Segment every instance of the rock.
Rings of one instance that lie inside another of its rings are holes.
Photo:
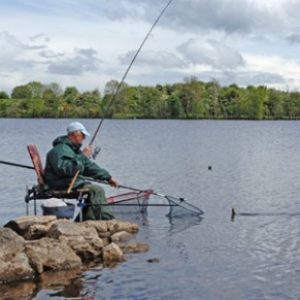
[[[44,289],[53,290],[54,288],[52,287],[60,287],[72,284],[74,281],[82,276],[82,273],[80,268],[73,268],[75,269],[67,270],[63,270],[59,272],[46,272],[40,275],[39,280],[39,285]]]
[[[84,262],[92,260],[100,260],[102,259],[101,254],[102,249],[104,246],[103,241],[98,237],[93,240],[87,241],[84,237],[80,236],[76,236],[72,237],[61,236],[58,240],[69,245],[72,249],[81,259]]]
[[[97,231],[94,227],[90,227],[84,226],[80,223],[76,223],[66,220],[61,220],[53,224],[49,231],[47,235],[48,237],[57,239],[69,245],[82,260],[82,261],[86,261],[94,259],[99,260],[101,259],[101,251],[104,246],[102,239],[98,235]]]
[[[76,255],[74,251],[65,243],[63,243],[55,239],[49,238],[43,238],[39,240],[28,241],[25,246],[25,252],[29,260],[31,265],[38,274],[40,274],[45,271],[54,270],[65,270],[75,268],[81,266],[81,261],[80,257]]]
[[[38,293],[37,284],[34,282],[27,281],[23,282],[17,282],[19,283],[14,282],[9,284],[2,284],[1,286],[1,290],[0,299],[3,300],[16,300],[14,299],[21,300],[36,299],[37,291]]]
[[[114,243],[110,243],[110,244],[104,247],[102,251],[102,258],[104,263],[121,262],[125,261],[124,256],[122,251],[118,245]]]
[[[124,252],[125,253],[138,253],[145,252],[149,251],[149,245],[142,243],[129,243],[131,244],[124,245],[122,248],[122,249]]]
[[[91,227],[82,226],[80,223],[75,223],[68,220],[60,220],[58,221],[52,225],[48,232],[47,237],[49,237],[57,239],[61,236],[73,237],[76,236],[83,236],[86,240],[96,238],[98,238],[98,234],[95,228]]]
[[[1,228],[0,231],[0,282],[8,282],[21,280],[31,278],[34,276],[34,271],[30,265],[27,257],[24,253],[25,240],[10,228]]]
[[[81,222],[82,226],[88,227],[92,227],[96,229],[98,233],[99,237],[104,238],[106,238],[110,236],[111,234],[108,230],[107,221],[103,221],[99,220],[100,221],[95,221],[89,220],[91,221],[86,221],[82,223]]]
[[[11,221],[7,223],[4,227],[10,228],[16,232],[20,235],[27,239],[33,239],[42,237],[51,226],[51,225],[57,221],[57,220],[56,216],[24,216]]]
[[[118,244],[119,243],[123,243],[128,241],[133,238],[133,235],[125,231],[119,231],[121,232],[114,233],[111,237],[111,241]]]
[[[138,232],[139,228],[137,224],[130,223],[125,221],[115,220],[108,220],[110,221],[106,221],[107,223],[108,230],[110,233],[111,234],[122,231],[125,231],[133,234]]]
[[[53,270],[57,271],[81,268],[82,262],[94,263],[102,260],[105,266],[115,264],[125,260],[121,246],[128,252],[144,252],[150,248],[144,244],[126,244],[138,230],[138,225],[123,221],[116,220],[104,221],[88,221],[81,223],[75,223],[69,220],[59,220],[54,216],[29,216],[19,218],[6,223],[5,228],[0,229],[0,283],[16,281],[33,278],[38,275],[41,280],[41,274],[46,271]]]

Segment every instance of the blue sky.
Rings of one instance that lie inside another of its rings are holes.
[[[262,85],[290,91],[300,89],[300,0],[267,0],[263,2],[256,0],[174,0],[148,40],[128,76],[126,82],[133,85],[140,84],[155,85],[182,81],[185,77],[195,76],[204,81],[217,80],[223,85],[234,83],[241,85]],[[159,0],[27,0],[0,0],[1,21],[0,26],[0,89],[10,92],[13,87],[34,80],[46,83],[57,82],[64,88],[73,84],[83,91],[98,88],[102,91],[106,82],[112,79],[120,80],[139,45],[155,19],[167,1]]]

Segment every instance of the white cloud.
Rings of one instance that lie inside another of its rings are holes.
[[[97,58],[97,53],[94,49],[88,48],[90,49],[77,49],[75,52],[75,56],[68,58],[60,58],[54,61],[49,63],[47,70],[48,72],[56,74],[69,75],[73,75],[77,76],[81,75],[86,71],[95,71],[99,69],[100,59]]]
[[[236,50],[228,46],[223,43],[213,40],[200,41],[200,40],[191,39],[178,47],[178,50],[184,55],[185,59],[194,64],[207,65],[217,69],[234,69],[245,64],[242,55]]]
[[[186,66],[187,63],[182,59],[177,56],[173,53],[164,51],[145,51],[141,53],[141,54],[136,60],[136,65],[141,66],[151,66],[155,65],[160,68],[180,68]],[[136,52],[137,51],[130,51],[125,54],[125,55],[120,57],[120,62],[124,65],[129,65],[129,64],[132,60]]]
[[[299,52],[300,0],[291,1],[283,0],[271,0],[263,2],[256,0],[174,0],[144,46],[126,80],[130,84],[152,84],[177,81],[186,76],[195,75],[208,80],[214,77],[218,77],[222,85],[235,80],[247,85],[247,79],[250,84],[276,84],[290,84],[296,88],[300,88]],[[34,0],[3,0],[0,4],[1,15],[0,34],[0,71],[1,81],[0,90],[33,80],[48,82],[56,81],[63,86],[75,85],[84,90],[97,87],[101,89],[110,78],[120,80],[130,60],[155,19],[166,2],[158,0],[124,0],[116,1],[94,0],[46,0],[42,2]]]

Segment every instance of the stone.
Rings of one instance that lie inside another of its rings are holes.
[[[46,237],[39,240],[28,241],[25,246],[25,252],[30,262],[30,264],[38,274],[40,274],[45,271],[54,270],[65,270],[75,268],[81,266],[81,260],[72,249],[67,244],[55,239]]]
[[[37,291],[38,293],[38,288],[36,283],[32,281],[26,281],[22,282],[16,282],[5,284],[1,284],[1,288],[0,297],[1,300],[21,300],[36,299]]]
[[[9,282],[21,280],[31,278],[34,276],[34,271],[31,266],[27,257],[24,253],[25,240],[10,228],[1,228],[0,231],[0,282]]]
[[[68,220],[60,220],[58,221],[52,225],[47,234],[47,237],[56,238],[54,239],[59,239],[60,236],[66,236],[70,237],[79,236],[83,236],[86,240],[91,239],[97,238],[99,237],[97,232],[95,228],[91,227],[82,226],[80,223],[75,223]]]
[[[53,224],[48,232],[46,237],[57,239],[69,245],[82,260],[83,261],[88,261],[93,259],[100,260],[101,258],[101,251],[104,246],[104,242],[98,235],[97,231],[94,227],[90,227],[84,226],[80,223],[76,223],[66,220],[60,220]]]
[[[102,258],[104,263],[122,262],[125,261],[124,256],[122,251],[118,245],[114,243],[110,243],[109,245],[105,246],[102,250]]]
[[[137,224],[131,223],[125,221],[115,220],[116,219],[107,221],[106,220],[107,224],[108,230],[111,234],[122,231],[125,231],[133,234],[138,232],[139,228]]]
[[[102,259],[101,255],[101,251],[104,246],[103,240],[98,237],[92,240],[87,240],[82,236],[73,236],[69,237],[65,236],[60,236],[59,241],[60,241],[69,245],[72,249],[81,259],[84,262],[92,260],[100,260]]]
[[[82,223],[82,226],[87,227],[92,227],[96,229],[98,233],[99,237],[104,238],[108,237],[110,236],[110,232],[108,230],[107,221],[103,221],[99,220],[95,221],[94,220],[90,220]]]
[[[138,253],[145,252],[149,251],[149,245],[142,243],[129,243],[131,244],[124,245],[122,248],[122,249],[124,252],[125,253]]]
[[[56,222],[57,220],[56,216],[25,216],[9,221],[4,227],[10,228],[20,235],[27,239],[30,239],[39,238],[50,228],[52,224]]]
[[[111,237],[111,241],[117,244],[122,243],[124,243],[128,241],[133,238],[133,235],[132,234],[127,232],[128,231],[122,231],[114,233]]]

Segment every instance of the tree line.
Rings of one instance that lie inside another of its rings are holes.
[[[0,117],[25,118],[147,118],[180,119],[252,119],[256,120],[269,119],[300,119],[300,93],[295,91],[291,92],[277,90],[261,86],[240,87],[235,84],[223,87],[216,81],[206,82],[201,81],[194,77],[190,77],[179,83],[151,86],[131,86],[124,83],[121,88],[113,103],[111,104],[112,97],[118,85],[118,81],[112,80],[106,83],[103,96],[98,89],[91,91],[81,92],[74,86],[65,87],[64,91],[58,83],[45,84],[35,81],[14,87],[10,95],[0,90]]]

